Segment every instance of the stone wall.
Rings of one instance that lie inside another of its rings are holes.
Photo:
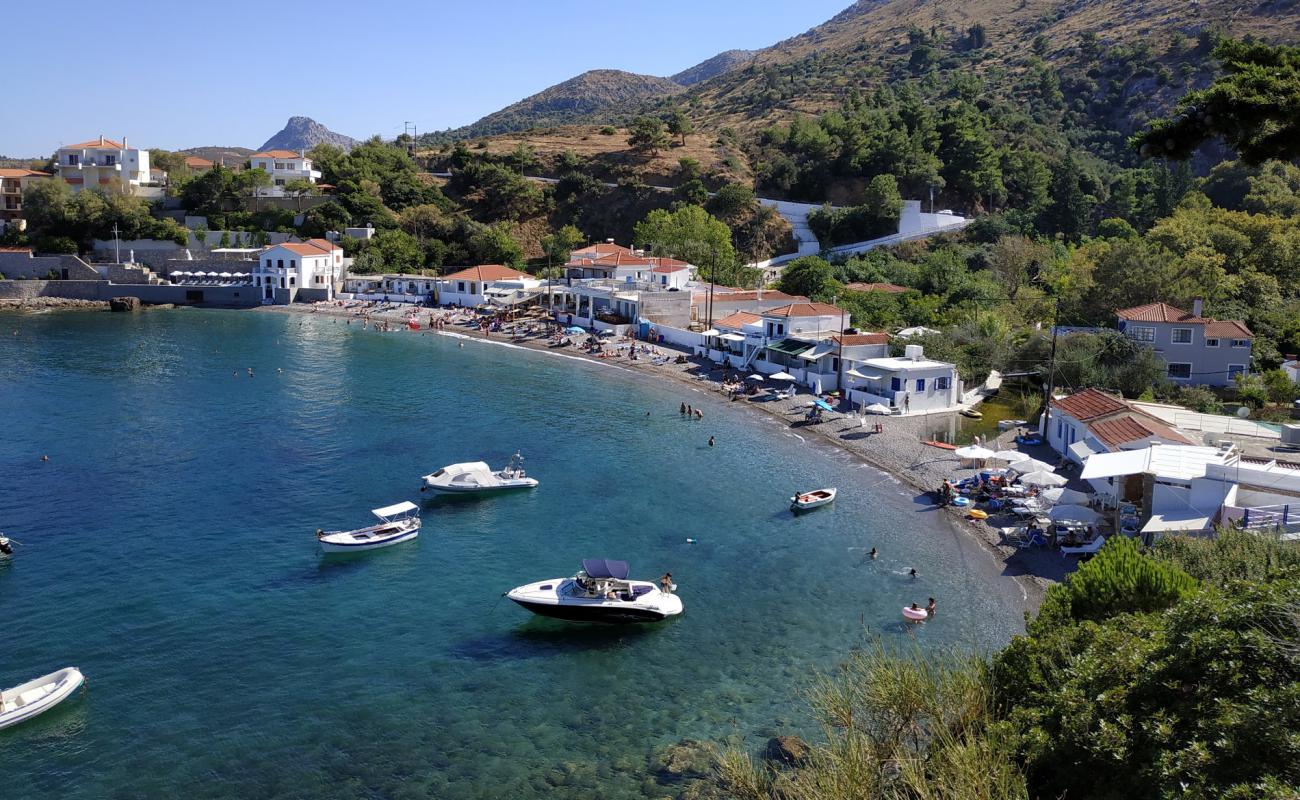
[[[34,256],[28,251],[0,251],[0,274],[9,279],[45,279],[51,271],[68,280],[93,280],[101,278],[100,273],[76,256],[67,255]],[[66,277],[62,271],[67,270]]]
[[[40,297],[57,297],[70,299],[107,301],[114,297],[138,297],[142,302],[150,304],[203,305],[212,306],[247,307],[259,305],[261,300],[254,286],[217,287],[192,287],[142,284],[134,285],[121,285],[102,281],[62,281],[30,280],[10,281],[0,281],[0,299],[13,300],[28,300]]]
[[[107,282],[101,281],[73,280],[66,281],[30,280],[0,280],[0,299],[19,300],[28,300],[39,297],[60,297],[69,299],[90,300],[108,299],[103,294],[103,287],[108,286]]]

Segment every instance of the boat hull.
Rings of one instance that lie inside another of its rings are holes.
[[[534,488],[538,485],[537,481],[531,479],[517,484],[485,487],[450,486],[426,482],[424,488],[432,492],[440,494],[461,495],[484,494],[515,491]]]
[[[634,599],[607,598],[571,592],[572,582],[566,579],[556,579],[517,587],[506,593],[507,597],[520,606],[538,615],[575,622],[620,624],[661,621],[684,611],[681,599],[675,594],[665,594],[649,582],[637,581],[631,582],[634,591],[639,592]]]
[[[390,536],[364,542],[331,541],[324,539],[319,540],[322,551],[326,553],[352,553],[383,548],[409,541],[418,537],[420,529],[416,528]]]
[[[60,681],[58,688],[37,700],[0,713],[0,729],[4,729],[36,717],[52,709],[64,701],[84,684],[84,676],[77,668],[68,668],[4,692],[6,698],[11,692],[18,693],[29,691],[25,687],[39,688],[42,683],[48,681]],[[2,708],[10,707],[7,702]]]
[[[512,601],[535,614],[567,621],[610,624],[623,624],[649,622],[658,622],[668,618],[669,614],[646,608],[638,608],[630,606],[583,606],[556,604],[550,604],[511,597]]]

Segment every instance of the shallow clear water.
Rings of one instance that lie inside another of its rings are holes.
[[[812,668],[826,668],[871,635],[906,643],[900,606],[935,595],[941,614],[914,632],[921,647],[996,646],[1021,627],[1020,591],[989,558],[893,480],[836,452],[806,444],[777,423],[704,395],[601,365],[432,335],[370,332],[327,318],[270,313],[181,310],[129,315],[98,313],[0,315],[0,528],[23,543],[12,563],[0,563],[0,687],[73,664],[89,677],[86,693],[40,719],[0,732],[0,795],[17,798],[218,797],[645,797],[672,793],[656,779],[656,749],[685,738],[743,737],[753,745],[808,723],[798,692]],[[673,571],[687,610],[678,620],[637,628],[584,627],[534,618],[499,596],[516,584],[569,574],[592,555],[629,559],[637,578]],[[446,463],[482,458],[498,465],[518,447],[543,485],[529,494],[425,505],[423,531],[416,542],[353,558],[321,557],[312,531],[365,524],[369,509],[417,496],[418,476]],[[795,518],[785,509],[790,490],[826,485],[842,489],[835,506]],[[684,421],[676,411],[683,399],[705,409],[704,421]]]

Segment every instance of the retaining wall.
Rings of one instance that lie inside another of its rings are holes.
[[[54,297],[70,299],[106,301],[119,296],[137,296],[142,302],[152,304],[198,305],[248,307],[260,305],[260,296],[254,286],[215,287],[195,287],[140,284],[124,285],[104,281],[72,280],[67,281],[29,280],[9,281],[0,281],[0,299],[28,300],[40,297]]]

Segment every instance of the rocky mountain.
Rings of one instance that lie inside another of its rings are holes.
[[[309,117],[293,116],[288,121],[285,127],[261,146],[260,151],[279,149],[298,151],[310,149],[318,144],[325,143],[334,145],[346,151],[351,149],[360,142],[355,139],[332,131]]]
[[[483,118],[472,124],[448,133],[449,138],[462,139],[578,122],[595,115],[612,115],[618,109],[635,108],[648,99],[662,98],[684,91],[684,87],[670,79],[615,70],[593,70],[548,88]]]
[[[671,76],[672,81],[681,85],[689,87],[730,71],[749,62],[754,58],[758,51],[733,49],[721,53],[696,65]]]

